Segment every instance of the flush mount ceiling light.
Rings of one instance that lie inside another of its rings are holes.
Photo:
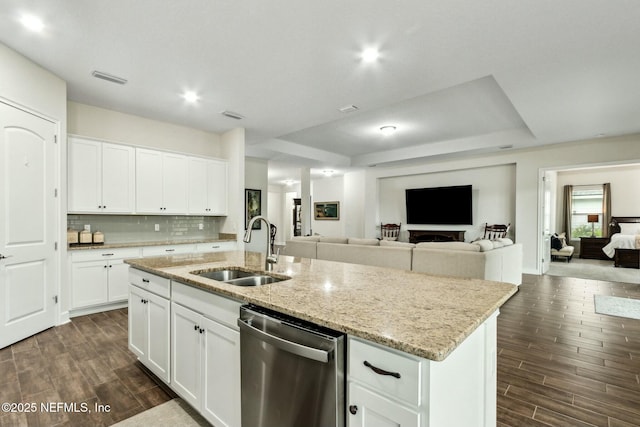
[[[292,179],[288,179],[284,181],[287,186],[289,186],[293,185],[294,181]]]
[[[100,79],[114,83],[123,85],[127,83],[127,80],[123,78],[106,73],[99,71],[96,70],[92,72],[92,76]]]
[[[341,112],[344,113],[348,113],[353,112],[359,109],[357,106],[353,105],[348,105],[337,109]]]
[[[388,125],[380,127],[380,131],[386,136],[393,134],[396,130],[396,126]]]
[[[361,54],[361,59],[365,62],[375,62],[379,57],[379,53],[378,49],[374,48],[370,48],[363,50]]]
[[[23,15],[20,20],[21,24],[26,28],[34,32],[42,32],[44,25],[41,19],[35,16],[31,15]]]
[[[323,170],[323,172],[322,172],[325,176],[330,177],[334,174],[334,171],[332,170]]]
[[[194,103],[198,101],[199,99],[199,97],[197,93],[192,91],[188,91],[183,94],[183,98],[188,102],[190,103]]]

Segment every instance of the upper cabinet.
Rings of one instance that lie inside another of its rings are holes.
[[[89,213],[222,216],[227,215],[228,166],[226,161],[192,156],[93,140],[72,136],[68,142],[68,213]]]
[[[147,214],[187,214],[187,156],[166,152],[136,148],[136,212]]]
[[[73,137],[70,137],[68,147],[68,211],[72,213],[102,213],[125,214],[135,213],[135,151],[133,147]]]
[[[188,213],[192,215],[205,215],[214,216],[227,214],[227,163],[222,161],[192,157],[188,159]]]

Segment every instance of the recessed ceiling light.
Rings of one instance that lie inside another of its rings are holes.
[[[188,91],[183,94],[183,98],[188,102],[190,103],[194,103],[198,101],[199,99],[199,97],[197,93],[192,91]]]
[[[370,48],[363,50],[363,51],[361,55],[362,60],[366,62],[375,62],[379,57],[379,51],[375,48]]]
[[[293,185],[294,181],[291,179],[287,179],[286,181],[285,179],[285,183],[288,187],[289,186]]]
[[[44,29],[44,25],[41,19],[35,16],[31,15],[23,15],[20,21],[24,27],[32,31],[36,32],[40,32]]]
[[[383,135],[387,136],[393,134],[396,130],[396,126],[388,125],[380,127],[380,131],[384,134]]]

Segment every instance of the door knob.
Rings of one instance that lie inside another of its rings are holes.
[[[353,415],[357,414],[358,408],[356,405],[350,405],[349,408],[349,412]]]

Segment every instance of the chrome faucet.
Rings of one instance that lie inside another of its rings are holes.
[[[278,261],[279,249],[275,256],[272,252],[270,241],[271,224],[265,217],[258,215],[260,216],[254,216],[250,221],[247,227],[243,240],[245,243],[249,243],[251,240],[251,236],[253,225],[256,221],[261,220],[266,224],[267,230],[267,251],[265,263],[265,271],[271,271],[273,267]]]

